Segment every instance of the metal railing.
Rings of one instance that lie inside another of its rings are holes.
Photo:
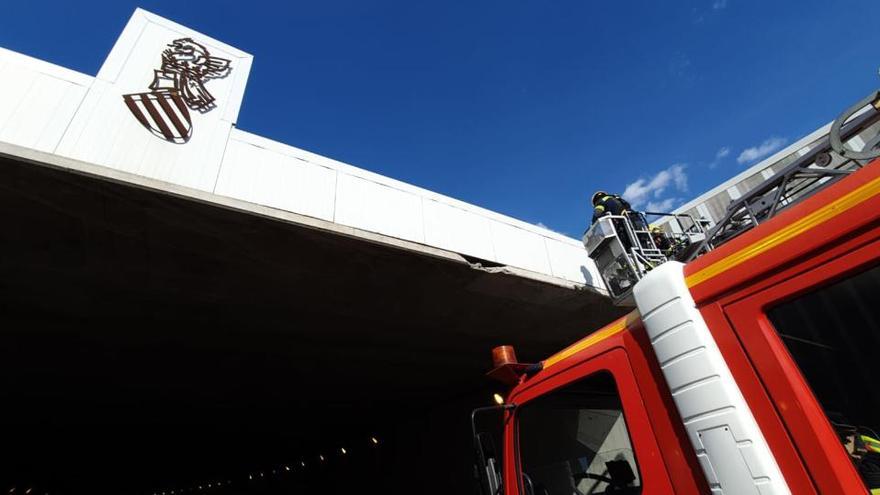
[[[691,215],[655,212],[628,212],[623,215],[607,215],[598,219],[584,234],[583,241],[589,255],[594,261],[616,305],[633,305],[632,290],[636,283],[654,268],[670,259],[688,262],[775,216],[780,212],[855,171],[880,155],[880,134],[868,140],[860,151],[848,148],[844,145],[872,125],[880,121],[880,91],[876,91],[843,112],[833,123],[829,134],[806,153],[730,204],[724,217],[711,227],[706,220],[695,220]],[[650,230],[646,220],[647,216],[660,216],[676,222],[679,228],[670,232]]]
[[[583,242],[589,256],[594,260],[610,294],[617,304],[631,304],[631,289],[648,271],[667,261],[667,257],[656,244],[643,214],[634,212],[622,215],[607,215],[600,218],[584,233]]]
[[[681,261],[690,261],[709,250],[772,218],[782,211],[799,202],[857,170],[880,155],[880,134],[869,140],[860,151],[848,150],[844,144],[872,125],[880,121],[880,92],[875,92],[848,109],[835,120],[828,135],[806,153],[730,204],[724,217],[708,230],[706,238]]]

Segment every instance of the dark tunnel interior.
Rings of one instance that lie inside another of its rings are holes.
[[[492,393],[502,388],[486,379],[492,346],[512,343],[523,361],[540,360],[620,313],[596,293],[568,289],[393,247],[7,157],[0,157],[0,311],[0,403],[3,407],[0,489],[9,494],[96,494],[207,493],[226,494],[319,493],[474,493],[469,411],[490,403]]]

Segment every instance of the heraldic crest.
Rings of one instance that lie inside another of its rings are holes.
[[[189,110],[205,113],[216,107],[215,100],[205,86],[205,82],[210,79],[226,77],[231,70],[230,60],[212,56],[205,47],[189,38],[183,38],[172,41],[163,52],[161,68],[154,71],[154,80],[149,86],[150,92],[123,95],[124,100],[129,109],[141,124],[157,136],[169,142],[180,144],[186,143],[192,135],[192,122]]]

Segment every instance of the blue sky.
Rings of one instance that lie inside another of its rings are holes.
[[[589,218],[588,198],[596,188],[627,193],[642,206],[676,206],[735,174],[766,155],[833,119],[842,109],[880,85],[876,2],[702,0],[671,2],[527,1],[366,1],[276,2],[242,1],[5,2],[0,22],[0,46],[94,75],[136,5],[253,53],[255,60],[238,127],[577,237]]]

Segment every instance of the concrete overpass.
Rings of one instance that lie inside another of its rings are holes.
[[[606,300],[599,276],[577,241],[526,223],[236,129],[235,123],[251,62],[250,55],[139,9],[95,78],[0,49],[0,73],[5,87],[0,96],[0,246],[0,303],[3,307],[0,358],[9,421],[5,422],[2,484],[20,487],[30,484],[50,493],[148,493],[188,489],[212,481],[214,493],[273,493],[300,489],[323,492],[367,490],[467,493],[471,456],[466,411],[487,402],[494,386],[482,379],[492,345],[514,343],[524,359],[539,359],[619,314]],[[191,113],[192,137],[184,144],[170,143],[149,132],[123,103],[123,95],[146,89],[164,46],[188,36],[231,63],[231,73],[205,84],[217,98],[216,109]]]

